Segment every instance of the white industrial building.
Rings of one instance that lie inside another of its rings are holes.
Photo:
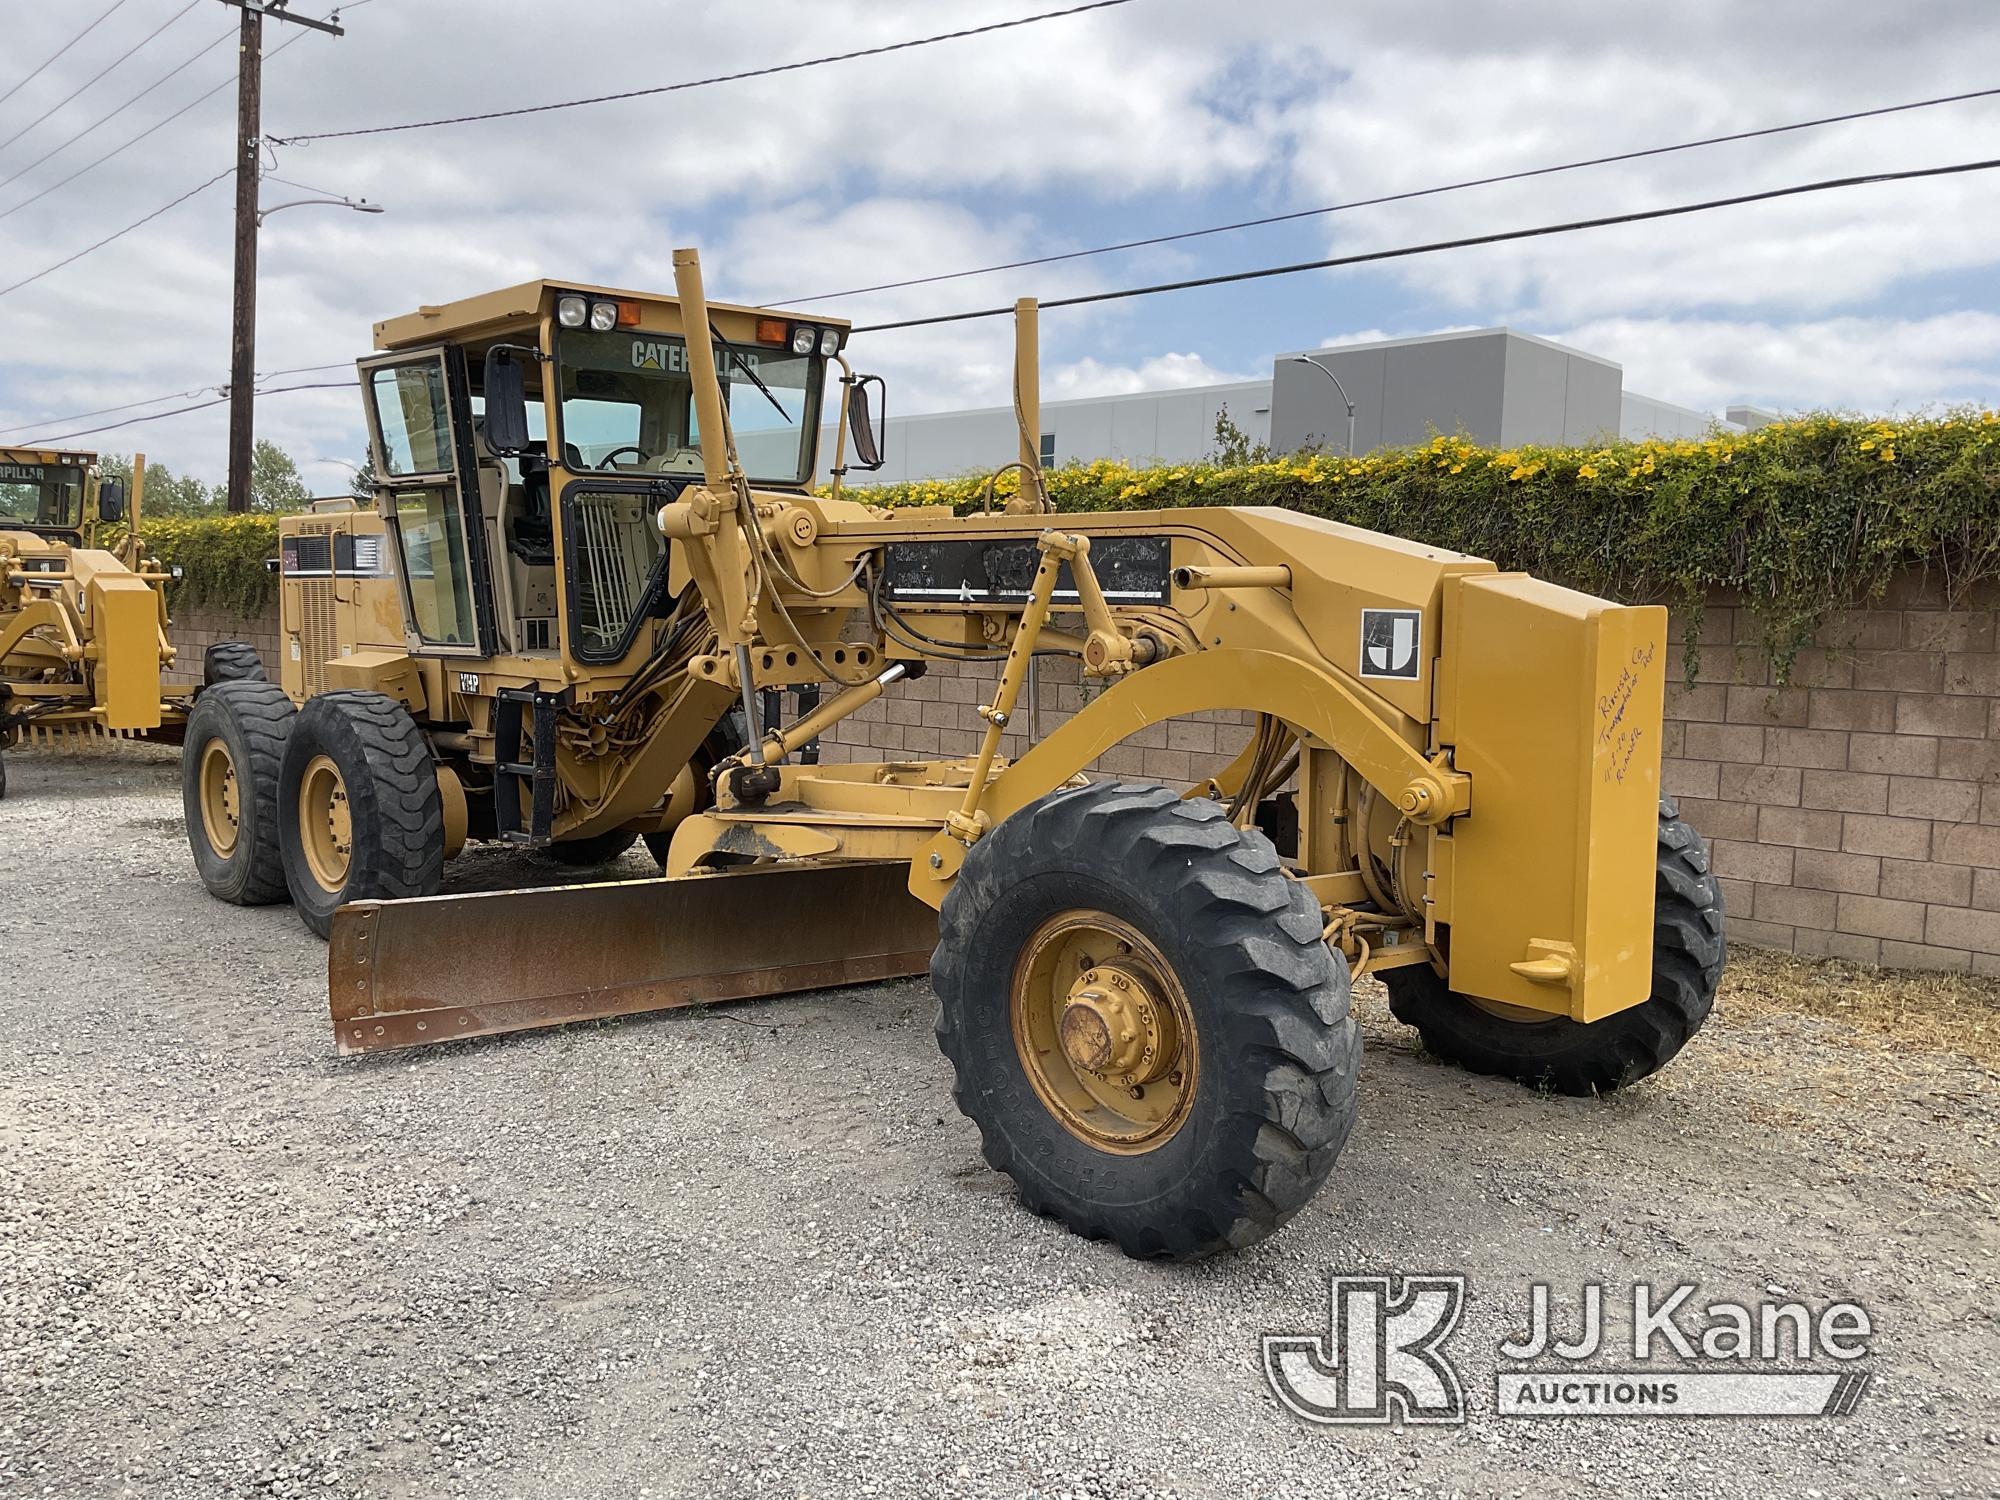
[[[1420,443],[1436,432],[1464,435],[1490,445],[1580,444],[1613,438],[1690,437],[1759,425],[1772,415],[1752,408],[1731,408],[1728,419],[1623,390],[1622,366],[1605,358],[1503,327],[1313,349],[1277,358],[1270,379],[1042,403],[1040,450],[1045,467],[1110,458],[1140,464],[1196,461],[1211,453],[1222,412],[1253,442],[1285,453],[1312,445],[1347,452],[1351,410],[1354,452]],[[1015,457],[1019,441],[1012,407],[996,407],[891,417],[885,425],[884,468],[860,482],[892,483],[994,469]],[[830,428],[821,451],[827,464],[833,451]]]

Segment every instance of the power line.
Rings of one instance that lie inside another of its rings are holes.
[[[1051,300],[1040,304],[1043,308],[1061,308],[1388,260],[1687,215],[1721,208],[1852,187],[1939,177],[2000,168],[2000,158],[1963,163],[1830,179],[1716,199],[1564,223],[1511,230],[1371,252]],[[1009,315],[1015,309],[1007,306],[855,327],[853,333],[882,332]],[[74,432],[49,441],[55,443],[220,405],[225,397],[166,412],[154,413],[103,427]],[[359,384],[355,381],[334,381],[262,390],[259,395],[278,395],[301,390],[344,388]],[[125,410],[172,397],[165,396],[49,421],[49,425]],[[345,367],[343,362],[271,372],[266,378]],[[5,431],[14,432],[36,424],[23,424]]]
[[[1067,261],[1293,221],[1634,160],[1938,106],[2000,96],[2000,87],[1996,87],[1748,130],[1522,170],[1224,224],[963,270],[809,296],[778,298],[773,305],[790,307],[817,301],[857,296]]]
[[[75,431],[21,446],[39,446],[60,447],[79,437],[95,435],[149,422],[187,414],[227,404],[230,397],[221,396],[172,410],[149,414],[94,428]],[[258,392],[260,397],[280,395],[302,391],[355,387],[360,384],[357,380],[311,383],[277,388]]]
[[[501,119],[659,95],[799,71],[963,39],[1123,5],[1132,0],[1093,0],[1062,9],[948,32],[782,64],[657,86],[546,104],[388,125],[271,138],[276,145],[296,145],[322,140],[382,134]]]
[[[1044,309],[1068,307],[1328,269],[1681,216],[1715,209],[1865,185],[1931,178],[2000,168],[2000,158],[1948,165],[1830,179],[1691,203],[1342,256],[1049,300],[1039,304]],[[1011,315],[1012,305],[854,327],[853,333],[883,332]]]
[[[72,92],[5,140],[0,142],[1,151],[59,111],[194,8],[200,0],[189,0],[186,5],[120,55]]]
[[[209,391],[222,392],[226,385],[198,387],[141,399],[115,406],[56,417],[46,417],[0,429],[0,436],[22,432],[39,427],[58,426],[99,416],[121,413],[167,400],[188,399]],[[257,377],[259,381],[275,379],[290,375],[322,372],[327,370],[348,368],[353,362],[347,360],[306,367],[296,367],[262,373]]]
[[[217,46],[229,40],[235,31],[234,26],[202,47],[143,89],[129,96],[108,113],[0,181],[0,188],[9,185],[101,127],[179,74]]]
[[[170,399],[187,399],[213,388],[203,387],[195,389],[160,395],[114,406],[56,418],[41,419],[0,429],[0,437],[45,426],[59,426],[73,421],[86,420],[92,417],[119,413],[136,409]]]
[[[0,298],[8,295],[104,247],[192,198],[232,174],[234,167],[224,170],[147,215],[82,249],[10,285],[0,288]]]
[[[46,197],[117,156],[179,118],[210,98],[235,84],[236,78],[232,75],[122,144],[31,196],[0,212],[0,219],[4,219]],[[307,33],[299,32],[264,54],[264,61],[269,61],[304,37]]]
[[[346,196],[334,190],[320,187],[281,177],[267,171],[260,175],[260,182],[273,182],[300,190],[331,198],[342,198]]]
[[[0,94],[0,105],[4,103],[91,32],[112,14],[122,7],[126,0],[115,0],[110,6],[54,54],[19,80],[3,94]]]
[[[295,367],[277,371],[267,372],[259,376],[259,380],[275,379],[283,376],[304,373],[316,373],[328,370],[349,368],[355,362],[351,359],[306,367]]]

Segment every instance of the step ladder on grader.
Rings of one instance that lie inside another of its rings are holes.
[[[37,447],[0,447],[0,798],[6,790],[4,752],[23,743],[58,746],[89,741],[131,739],[178,743],[194,689],[163,691],[162,673],[175,659],[164,592],[169,575],[147,556],[139,529],[145,457],[134,459],[129,524],[116,544],[99,547],[99,527],[127,522],[126,481],[103,474],[95,453]]]
[[[1723,960],[1722,904],[1701,843],[1659,791],[1665,611],[1619,606],[1439,549],[1271,508],[1053,514],[1039,471],[1033,303],[1017,311],[1020,494],[989,514],[872,504],[843,477],[880,464],[881,435],[839,319],[706,302],[695,253],[680,251],[674,297],[539,281],[384,321],[360,369],[378,484],[376,502],[284,522],[280,683],[226,682],[196,704],[184,763],[188,830],[204,880],[224,900],[291,901],[330,945],[330,1012],[338,1050],[355,1054],[657,1008],[930,972],[958,1102],[1027,1204],[1140,1256],[1192,1257],[1263,1238],[1306,1203],[1329,1174],[1353,1119],[1359,1035],[1348,1005],[1354,975],[1376,974],[1432,1053],[1569,1094],[1620,1088],[1666,1063],[1707,1017]],[[996,676],[976,757],[826,766],[804,752],[830,727],[936,663],[987,663]],[[1211,710],[1246,710],[1256,728],[1229,769],[1192,788],[1091,779],[1092,763],[1146,725]],[[443,897],[444,865],[470,838],[507,841],[598,864],[643,839],[667,878]],[[1073,656],[1103,690],[1011,762],[998,753],[1037,653]],[[825,688],[792,722],[763,727],[764,694]],[[836,434],[829,492],[812,489],[823,399]]]

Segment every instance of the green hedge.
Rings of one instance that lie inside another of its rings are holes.
[[[1815,416],[1706,440],[1491,450],[1454,437],[1364,456],[1300,455],[1227,467],[1203,464],[1135,468],[1109,461],[1052,470],[1049,491],[1063,512],[1235,504],[1281,506],[1465,552],[1626,602],[1668,602],[1688,611],[1691,629],[1709,593],[1735,590],[1759,616],[1781,676],[1831,612],[1877,599],[1892,576],[1909,569],[1931,569],[1956,589],[2000,573],[2000,413],[1967,411],[1895,422]],[[184,569],[170,598],[180,608],[207,606],[258,614],[276,590],[263,562],[276,552],[276,517],[256,515],[147,521],[147,544],[162,561]],[[978,507],[984,480],[976,476],[866,489],[860,496],[884,505],[949,504],[964,512]],[[994,485],[1001,500],[1015,492],[1019,475],[1010,469]]]
[[[172,610],[211,608],[249,617],[261,615],[276,596],[278,578],[265,564],[278,552],[278,517],[268,512],[204,517],[141,517],[142,537],[149,553],[167,568],[180,567],[183,576],[168,585],[168,603]]]
[[[1140,469],[1105,461],[1049,471],[1047,489],[1060,511],[1143,509],[1216,504],[1280,506],[1460,551],[1624,602],[1666,602],[1687,610],[1691,640],[1704,599],[1718,589],[1738,592],[1760,619],[1780,680],[1831,612],[1877,599],[1892,576],[1909,569],[1932,569],[1956,591],[2000,572],[2000,413],[1960,411],[1938,417],[1890,422],[1814,416],[1707,439],[1493,450],[1441,435],[1425,445],[1362,456],[1300,455],[1231,467],[1197,464]],[[888,504],[949,504],[962,511],[978,508],[985,479],[974,476],[869,489],[866,498]],[[1017,491],[1019,471],[1007,471],[994,484],[1001,498]]]

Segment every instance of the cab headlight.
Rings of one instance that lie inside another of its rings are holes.
[[[589,309],[589,326],[593,331],[604,332],[613,331],[617,325],[618,315],[617,305],[612,302],[593,302]]]
[[[828,328],[820,332],[818,348],[819,354],[824,357],[831,357],[837,353],[840,346],[840,333],[837,329]]]
[[[791,349],[794,354],[808,356],[814,353],[818,340],[818,330],[813,327],[804,325],[794,328],[791,339]]]
[[[584,326],[587,315],[587,302],[582,296],[571,294],[560,297],[557,304],[557,320],[560,326],[567,328],[578,328]]]

